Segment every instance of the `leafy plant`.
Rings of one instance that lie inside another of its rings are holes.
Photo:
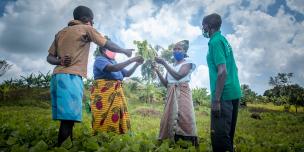
[[[304,88],[300,86],[297,84],[292,84],[292,82],[291,80],[293,76],[293,73],[278,73],[277,76],[273,77],[270,77],[269,84],[274,87],[264,92],[264,96],[267,96],[269,100],[270,101],[277,105],[288,105],[286,104],[294,105],[296,108],[296,113],[298,107],[304,107]]]
[[[134,44],[137,46],[138,50],[137,55],[138,55],[142,56],[145,60],[141,67],[141,73],[144,81],[146,81],[145,87],[141,89],[144,91],[141,95],[140,94],[141,100],[143,100],[147,103],[150,103],[154,101],[156,97],[158,92],[154,83],[157,77],[157,76],[152,67],[153,64],[155,64],[154,60],[158,55],[157,53],[158,49],[156,49],[149,44],[148,43],[145,39],[144,41],[134,41]],[[163,71],[163,69],[160,69],[160,71]]]
[[[138,109],[148,109],[153,111],[157,111],[161,114],[163,110],[163,104],[133,103],[128,106],[131,115],[132,131],[133,133],[121,135],[103,132],[96,135],[92,135],[91,121],[91,117],[84,112],[83,122],[75,124],[73,131],[73,140],[66,140],[61,147],[56,147],[59,124],[59,121],[53,121],[51,117],[51,110],[28,106],[24,107],[16,106],[12,107],[0,106],[0,118],[1,122],[0,129],[0,151],[14,151],[18,152],[29,151],[114,151],[125,151],[129,152],[146,151],[156,152],[175,151],[196,151],[196,148],[192,146],[189,142],[181,141],[174,143],[167,140],[160,142],[156,139],[159,129],[160,116],[151,117],[151,115],[141,115],[137,113]],[[304,128],[303,123],[303,111],[297,115],[290,113],[286,113],[282,111],[273,111],[269,109],[277,106],[261,104],[254,104],[264,109],[260,113],[263,119],[258,121],[250,117],[251,103],[246,108],[240,109],[239,114],[237,128],[234,143],[235,151],[265,151],[269,152],[284,151],[303,151],[304,147],[303,142],[304,138],[301,133]],[[210,130],[210,113],[205,113],[210,111],[210,107],[200,107],[195,109],[197,127],[200,145],[198,151],[211,151]]]
[[[247,101],[248,102],[252,102],[251,103],[259,100],[256,99],[258,99],[257,97],[257,93],[256,93],[250,89],[249,85],[244,84],[240,86],[242,87],[241,88],[243,96],[242,95],[241,101],[241,105],[246,106]]]
[[[153,73],[152,65],[154,61],[154,59],[157,55],[157,51],[145,40],[143,41],[134,41],[133,43],[137,46],[138,50],[137,55],[139,55],[143,57],[145,61],[141,67],[141,73],[143,77],[143,80],[146,80],[148,84],[150,84],[156,79],[156,75],[154,71]]]
[[[196,89],[192,89],[192,98],[195,105],[201,105],[208,106],[209,108],[210,102],[210,94],[209,96],[206,88],[194,88]]]
[[[7,63],[8,62],[4,60],[0,60],[0,77],[6,73],[12,66],[11,64]]]

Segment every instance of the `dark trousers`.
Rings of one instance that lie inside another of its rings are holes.
[[[211,112],[211,137],[212,147],[214,152],[224,152],[228,151],[233,152],[233,142],[235,131],[236,124],[237,120],[238,111],[239,103],[239,99],[235,99],[237,100],[231,100],[221,101],[221,113],[219,117],[215,117],[215,114]]]
[[[56,146],[61,146],[62,143],[69,137],[70,137],[72,141],[72,134],[74,123],[74,121],[68,120],[61,120],[59,131],[58,138],[58,145]]]

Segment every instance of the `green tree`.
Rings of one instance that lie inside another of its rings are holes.
[[[0,77],[4,75],[12,66],[11,64],[7,63],[8,62],[4,60],[0,60]]]
[[[42,74],[41,80],[42,78],[41,82],[43,87],[46,88],[50,87],[50,83],[52,76],[51,72],[49,71],[45,74],[44,74],[40,72],[41,76]]]
[[[245,106],[246,106],[246,103],[251,102],[251,103],[255,101],[257,101],[257,93],[256,93],[250,89],[249,85],[245,84],[243,84],[242,86],[241,84],[242,94],[243,92],[243,97],[241,99],[241,104]]]
[[[291,84],[291,80],[293,76],[293,73],[278,73],[277,76],[273,77],[270,77],[269,84],[269,85],[273,86],[272,95],[277,96],[277,97],[286,95],[287,93],[286,87],[290,85]]]
[[[298,108],[298,107],[302,106],[303,108],[304,104],[304,88],[298,85],[298,84],[295,84],[287,86],[286,90],[288,90],[288,101],[290,104],[295,106],[296,110],[296,113]]]
[[[292,84],[292,82],[291,80],[293,76],[293,73],[278,73],[277,76],[273,77],[270,77],[269,84],[274,87],[273,88],[265,91],[264,94],[264,95],[268,97],[270,101],[277,105],[281,105],[284,104],[284,106],[289,107],[288,105],[293,105],[296,107],[296,111],[299,106],[304,106],[304,101],[303,97],[304,91],[303,87],[302,87],[297,84]]]
[[[137,55],[138,55],[142,56],[145,60],[141,67],[141,74],[143,78],[143,80],[147,81],[147,84],[152,84],[152,83],[156,78],[156,74],[153,70],[152,68],[152,64],[154,64],[154,59],[157,55],[157,50],[150,45],[146,40],[142,41],[134,41],[134,43],[137,47],[138,50]]]
[[[26,88],[31,88],[33,85],[35,80],[35,76],[32,72],[29,76],[21,76],[21,79],[22,77],[24,81],[26,86],[28,87]]]
[[[195,105],[200,105],[209,106],[210,104],[210,95],[208,95],[208,92],[206,88],[195,88],[193,89],[192,90],[192,99]]]
[[[136,55],[138,55],[142,56],[145,60],[145,61],[141,66],[141,74],[143,78],[142,78],[146,83],[144,88],[141,89],[145,91],[141,94],[142,100],[145,100],[146,103],[151,102],[153,101],[153,97],[155,92],[155,87],[153,83],[156,79],[156,74],[153,70],[152,65],[154,61],[154,59],[157,55],[157,50],[150,45],[146,40],[143,41],[136,41],[132,42],[137,46],[138,51]]]
[[[123,87],[125,95],[128,99],[135,100],[137,101],[139,98],[139,91],[140,93],[139,89],[141,86],[142,85],[141,82],[140,78],[136,77],[134,77],[124,80]]]

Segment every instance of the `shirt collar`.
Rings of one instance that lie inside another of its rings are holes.
[[[221,31],[216,31],[210,38],[209,43],[215,36],[216,38],[216,36],[221,34]]]

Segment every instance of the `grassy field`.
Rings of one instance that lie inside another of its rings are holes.
[[[190,146],[187,150],[179,147],[190,144],[186,142],[180,142],[173,144],[168,141],[161,143],[156,140],[158,135],[160,118],[162,114],[163,105],[135,103],[129,102],[129,109],[131,116],[132,134],[124,135],[118,135],[102,133],[92,137],[90,123],[92,117],[84,111],[83,119],[85,120],[81,123],[77,123],[74,129],[74,138],[73,142],[68,140],[60,148],[53,146],[56,144],[59,122],[51,121],[51,112],[50,108],[46,108],[27,106],[0,106],[0,151],[14,151],[18,152],[27,151],[94,151],[195,151],[196,149]],[[304,151],[304,116],[303,109],[299,113],[289,112],[282,112],[283,107],[279,107],[268,104],[255,105],[249,104],[247,108],[240,109],[235,140],[235,148],[237,152],[250,151],[255,152],[259,151],[276,152],[280,151],[284,152],[291,151]],[[199,151],[211,151],[210,138],[210,109],[204,106],[195,108],[200,147]],[[258,113],[262,120],[251,118],[251,113]]]

